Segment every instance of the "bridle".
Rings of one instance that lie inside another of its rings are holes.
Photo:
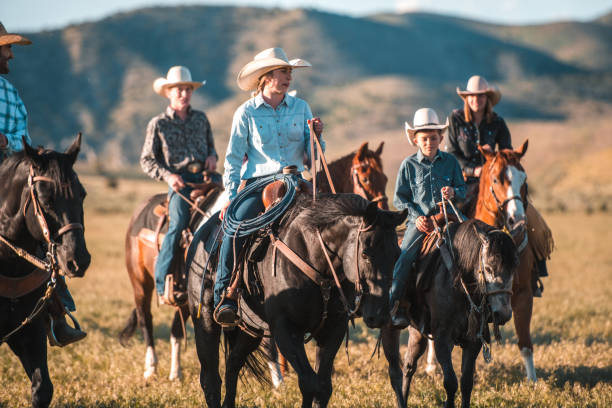
[[[351,171],[353,183],[353,192],[373,202],[387,202],[388,198],[384,192],[370,199],[368,194],[364,186],[359,177],[359,171],[357,170],[369,167],[367,163],[363,162],[359,162],[351,167]]]

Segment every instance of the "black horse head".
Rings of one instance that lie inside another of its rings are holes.
[[[491,313],[490,320],[499,325],[505,324],[512,316],[511,298],[512,292],[513,278],[519,263],[518,251],[511,236],[502,231],[476,220],[471,220],[462,224],[457,231],[453,242],[458,251],[458,267],[464,273],[472,276],[477,285],[478,290],[482,296],[486,296]]]
[[[80,149],[81,139],[80,133],[69,148],[63,153],[50,150],[34,149],[23,140],[24,150],[8,158],[0,167],[0,187],[4,193],[0,201],[0,233],[17,245],[34,254],[42,244],[56,247],[57,259],[62,273],[72,277],[82,277],[90,263],[91,257],[86,247],[83,226],[83,203],[86,193],[73,168]]]
[[[388,320],[389,316],[388,295],[393,273],[393,268],[400,251],[397,241],[395,229],[406,218],[406,212],[396,212],[377,209],[377,203],[370,202],[354,194],[341,194],[339,195],[323,195],[305,211],[306,229],[318,228],[322,232],[326,245],[330,246],[342,261],[342,270],[346,278],[355,285],[356,300],[359,311],[368,326],[374,328],[382,327]],[[307,241],[316,242],[314,238],[306,238]]]

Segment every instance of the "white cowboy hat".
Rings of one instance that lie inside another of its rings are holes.
[[[193,81],[190,71],[186,66],[174,66],[169,69],[166,77],[161,77],[156,79],[153,84],[153,88],[156,93],[167,98],[166,92],[167,88],[173,86],[183,84],[187,84],[192,86],[194,90],[200,87],[206,83],[206,81],[199,82]]]
[[[0,46],[15,44],[22,45],[28,45],[32,43],[29,39],[21,35],[12,33],[8,33],[8,32],[0,21]]]
[[[439,130],[444,133],[448,126],[448,117],[445,124],[441,125],[438,116],[434,110],[430,108],[421,108],[415,112],[412,128],[408,122],[405,122],[405,129],[406,135],[411,145],[416,145],[412,139],[416,132],[424,130]]]
[[[239,88],[245,91],[252,91],[257,89],[259,78],[263,75],[272,70],[284,67],[299,68],[312,66],[309,62],[301,59],[296,59],[288,60],[287,56],[282,48],[269,48],[257,54],[254,59],[245,65],[238,74],[237,81]]]
[[[478,75],[473,75],[475,76],[470,77],[468,81],[467,86],[465,91],[461,91],[459,87],[456,88],[456,91],[459,96],[463,98],[467,97],[469,95],[482,94],[486,94],[494,107],[501,99],[501,93],[499,89],[495,86],[490,86],[486,79]]]

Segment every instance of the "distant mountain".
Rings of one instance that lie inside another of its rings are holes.
[[[30,129],[35,143],[61,147],[78,131],[84,131],[87,155],[111,167],[136,164],[141,149],[147,121],[165,108],[165,100],[155,94],[151,86],[154,79],[165,74],[171,65],[188,65],[195,80],[207,79],[207,84],[194,94],[193,105],[206,111],[212,123],[219,150],[223,151],[227,141],[232,113],[249,95],[236,87],[235,78],[240,68],[260,50],[273,46],[283,46],[290,58],[299,57],[312,61],[314,67],[294,73],[294,87],[326,121],[326,138],[341,144],[402,127],[402,123],[420,106],[430,105],[444,114],[461,104],[454,87],[463,86],[470,75],[479,73],[500,86],[504,95],[498,111],[509,119],[564,119],[578,101],[605,107],[612,103],[612,48],[610,14],[587,24],[570,22],[533,26],[499,26],[439,15],[417,13],[356,18],[310,10],[290,10],[229,7],[184,6],[168,8],[148,8],[112,16],[96,22],[69,26],[63,29],[29,34],[35,44],[28,47],[16,47],[8,78],[19,90],[30,114]]]

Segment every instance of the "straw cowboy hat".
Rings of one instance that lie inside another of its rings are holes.
[[[307,61],[300,59],[296,59],[288,60],[287,56],[282,48],[269,48],[257,54],[254,59],[245,65],[238,74],[237,81],[239,88],[245,91],[252,91],[257,89],[259,78],[263,75],[275,69],[286,67],[294,68],[311,67],[312,65]]]
[[[184,84],[192,86],[194,90],[200,87],[206,83],[206,81],[199,82],[193,81],[190,71],[186,66],[172,66],[169,70],[166,77],[161,77],[156,79],[153,84],[153,88],[156,93],[164,97],[167,97],[166,92],[167,88],[178,85]]]
[[[28,45],[32,43],[29,39],[21,35],[12,33],[8,33],[2,23],[0,21],[0,46],[15,44],[22,45]]]
[[[439,118],[434,110],[430,108],[421,108],[415,112],[412,128],[408,122],[405,122],[405,129],[406,135],[411,145],[415,145],[413,138],[418,131],[429,130],[439,130],[444,133],[448,126],[448,117],[445,124],[440,124]]]
[[[461,91],[459,87],[456,88],[456,91],[459,96],[463,98],[467,97],[469,95],[482,94],[486,94],[494,107],[501,99],[501,93],[499,89],[495,86],[490,86],[486,79],[478,75],[473,75],[475,76],[470,77],[468,81],[467,86],[465,91]]]

